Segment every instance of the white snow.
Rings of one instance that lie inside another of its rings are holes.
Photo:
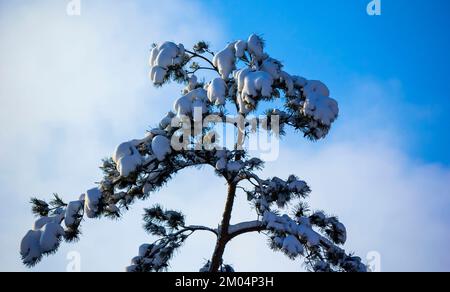
[[[35,221],[33,228],[34,231],[40,230],[47,224],[52,222],[55,223],[60,224],[62,221],[64,217],[64,214],[59,214],[57,215],[49,217],[45,216],[44,216]]]
[[[263,217],[263,223],[265,223],[268,229],[290,234],[291,235],[298,236],[306,241],[309,246],[317,246],[322,238],[322,236],[313,230],[310,223],[309,219],[305,217],[298,218],[298,223],[293,220],[287,215],[279,216],[269,211],[265,211]]]
[[[295,92],[294,89],[295,87],[294,80],[287,72],[283,71],[281,71],[280,76],[282,82],[284,82],[287,89],[286,93],[288,97],[289,96],[294,96]]]
[[[266,56],[265,55],[263,51],[263,43],[260,37],[254,34],[252,34],[249,38],[247,42],[248,48],[249,53],[257,60],[260,60],[264,58]]]
[[[170,141],[167,137],[159,135],[160,136],[157,136],[153,139],[151,144],[152,150],[154,154],[159,161],[163,161],[166,157],[168,155],[172,152],[171,146],[170,145]]]
[[[239,40],[234,43],[235,53],[236,51],[235,56],[238,58],[243,58],[245,56],[245,52],[247,49],[247,42],[242,40]]]
[[[74,225],[75,224],[77,220],[76,216],[79,214],[83,207],[83,202],[81,201],[73,201],[69,203],[66,209],[65,218],[65,223],[66,227],[70,227]]]
[[[174,109],[178,116],[186,115],[190,115],[194,112],[194,108],[200,108],[203,114],[207,112],[206,102],[207,98],[207,92],[202,88],[198,88],[194,90],[179,98],[174,104]]]
[[[330,126],[333,121],[337,118],[339,112],[338,103],[333,99],[329,97],[329,90],[322,82],[318,81],[308,81],[306,85],[303,90],[306,99],[302,110],[304,114],[325,125]]]
[[[88,218],[95,218],[97,214],[98,210],[98,206],[100,202],[102,195],[99,189],[98,188],[94,188],[87,191],[85,197],[85,203],[84,207],[85,213]]]
[[[216,54],[213,59],[213,63],[218,69],[220,74],[223,79],[227,79],[231,73],[235,68],[236,59],[235,52],[234,44],[232,43],[228,45],[224,48],[224,49]]]
[[[40,230],[36,231],[30,230],[24,237],[21,242],[20,251],[20,253],[22,257],[25,264],[30,264],[34,263],[37,259],[41,258],[42,252],[41,253],[40,240],[42,232]]]
[[[230,163],[229,161],[226,167],[229,172],[237,172],[241,170],[243,166],[243,165],[242,161],[231,161]]]
[[[298,227],[298,235],[305,240],[306,240],[308,245],[312,247],[315,246],[317,246],[320,242],[321,236],[316,232],[309,226],[300,224]]]
[[[150,74],[149,76],[153,83],[153,84],[158,85],[160,85],[164,83],[164,80],[168,70],[162,67],[158,66],[155,66],[151,68]]]
[[[172,42],[165,42],[160,45],[153,48],[150,54],[149,64],[151,68],[150,78],[155,85],[159,85],[163,83],[168,67],[172,65],[179,64],[182,62],[185,51],[184,46],[180,44],[179,46]]]
[[[52,252],[58,248],[60,242],[60,238],[65,234],[64,230],[59,224],[51,222],[51,223],[46,224],[43,229],[40,239],[40,242],[41,252],[44,253]]]
[[[302,245],[296,237],[292,235],[290,235],[286,237],[283,242],[282,249],[286,251],[286,253],[287,253],[292,256],[296,256],[300,254],[303,254],[304,250],[303,246]]]
[[[329,97],[330,96],[330,92],[328,88],[325,84],[320,81],[316,80],[308,80],[304,88],[305,95],[319,94],[320,95],[325,97]]]
[[[224,158],[220,158],[216,163],[216,169],[220,171],[226,168],[227,166],[227,160]]]
[[[171,125],[172,121],[175,116],[176,115],[172,112],[168,112],[164,118],[161,121],[159,125],[159,127],[163,130],[164,130]]]
[[[268,59],[264,60],[261,66],[260,70],[264,71],[268,73],[272,76],[273,79],[279,79],[280,77],[282,65],[281,64],[279,61],[272,58],[266,58]]]
[[[198,79],[196,75],[193,75],[188,79],[188,83],[185,89],[184,90],[184,94],[186,94],[191,91],[195,89],[198,83]]]
[[[305,78],[299,76],[293,75],[295,76],[292,76],[293,81],[295,86],[299,88],[303,88],[306,85],[307,81]]]
[[[208,86],[207,91],[207,95],[209,100],[212,104],[219,105],[223,105],[225,104],[225,100],[227,87],[226,82],[221,78],[214,78]]]
[[[218,161],[216,163],[216,169],[219,171],[224,170],[227,166],[228,161],[227,158],[226,151],[220,150],[218,152],[217,150],[216,156],[218,159]]]
[[[242,94],[245,96],[257,97],[259,92],[263,97],[270,97],[272,94],[272,89],[273,79],[269,73],[262,71],[256,71],[254,72],[248,72],[244,78],[244,83],[242,91]]]
[[[122,177],[127,177],[131,173],[135,171],[143,162],[143,158],[140,154],[136,147],[138,145],[137,141],[130,141],[121,144],[117,147],[113,156],[113,160],[117,165],[117,169]]]
[[[258,227],[263,225],[261,221],[251,221],[247,222],[244,222],[233,225],[230,225],[228,231],[229,234],[235,233],[244,230],[246,230]]]
[[[64,228],[62,228],[58,223],[54,223],[52,222],[45,225],[42,231],[41,237],[39,243],[41,247],[41,251],[44,253],[51,252],[55,251],[58,247],[60,242],[61,237],[64,235]]]
[[[264,71],[253,71],[249,68],[245,68],[237,71],[234,73],[234,77],[237,83],[238,91],[237,101],[239,105],[240,113],[248,113],[255,104],[255,99],[261,96],[264,97],[271,97],[272,93],[273,78],[270,74]]]

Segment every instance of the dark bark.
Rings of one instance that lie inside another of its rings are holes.
[[[233,206],[236,193],[236,184],[230,182],[228,186],[228,190],[227,199],[223,216],[222,222],[220,227],[219,234],[214,252],[211,261],[210,272],[217,272],[222,264],[222,260],[226,245],[230,239],[228,232],[229,230],[230,223]]]

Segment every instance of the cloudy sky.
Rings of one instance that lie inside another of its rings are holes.
[[[168,111],[179,94],[180,86],[173,84],[163,89],[154,89],[147,78],[149,49],[152,43],[169,39],[190,46],[197,40],[208,40],[215,51],[221,49],[228,41],[245,38],[252,33],[263,34],[269,54],[283,61],[288,72],[324,81],[340,104],[341,115],[327,139],[314,144],[293,133],[281,141],[279,159],[268,164],[262,175],[285,177],[293,172],[306,180],[312,188],[310,207],[338,215],[347,226],[349,238],[346,248],[364,258],[373,251],[379,255],[382,271],[421,271],[450,270],[450,215],[447,209],[450,204],[450,132],[448,118],[450,107],[449,53],[450,39],[447,29],[450,19],[450,3],[445,0],[424,1],[382,0],[382,16],[371,17],[366,14],[367,0],[336,1],[332,0],[309,1],[156,1],[127,1],[81,0],[81,16],[68,16],[65,9],[70,0],[46,1],[0,0],[0,197],[0,271],[27,271],[20,263],[19,246],[21,238],[34,222],[28,201],[32,195],[47,198],[56,191],[69,201],[76,198],[102,177],[98,167],[101,158],[111,155],[117,143],[140,137]],[[155,194],[148,201],[138,203],[121,221],[91,220],[84,222],[82,240],[75,244],[63,244],[58,253],[43,260],[33,271],[65,271],[70,251],[80,254],[82,271],[122,271],[136,253],[139,245],[153,240],[141,228],[142,208],[160,202],[169,208],[184,210],[189,223],[216,226],[222,212],[226,185],[206,169],[192,169],[179,174],[166,188]],[[262,235],[252,234],[232,241],[224,258],[239,271],[302,271],[301,262],[288,260],[282,254],[270,252]],[[192,237],[172,262],[173,271],[197,271],[210,256],[214,247],[213,237],[200,234]],[[243,196],[239,196],[234,222],[255,218]]]

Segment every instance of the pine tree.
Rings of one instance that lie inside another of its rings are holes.
[[[180,211],[168,210],[159,205],[144,210],[144,230],[159,238],[155,243],[142,245],[126,271],[140,272],[165,271],[175,251],[195,232],[211,232],[218,238],[211,259],[199,271],[208,272],[232,272],[233,268],[222,260],[227,243],[236,237],[246,233],[259,232],[268,236],[270,248],[281,251],[292,260],[302,256],[308,270],[326,272],[338,271],[363,272],[367,270],[359,257],[347,254],[340,246],[346,242],[346,229],[335,216],[328,216],[322,211],[310,211],[305,201],[311,191],[307,183],[292,175],[285,179],[276,177],[262,179],[256,173],[264,167],[262,159],[250,157],[245,144],[250,134],[262,128],[276,137],[286,134],[286,127],[291,127],[311,140],[319,140],[326,136],[339,111],[337,102],[331,98],[329,90],[322,82],[291,75],[284,71],[282,63],[265,53],[263,39],[257,35],[251,35],[247,41],[240,40],[228,44],[221,52],[213,53],[205,41],[198,42],[190,51],[181,44],[166,42],[152,47],[150,58],[150,78],[154,85],[159,87],[173,80],[186,85],[180,98],[175,102],[173,110],[162,119],[158,127],[147,132],[145,138],[126,142],[118,146],[112,157],[103,161],[101,168],[104,174],[103,180],[94,188],[87,191],[78,199],[67,204],[57,195],[49,203],[35,198],[31,200],[33,213],[39,218],[21,242],[21,255],[24,264],[31,267],[38,263],[44,255],[55,253],[62,241],[71,242],[78,240],[82,221],[86,218],[110,217],[119,218],[137,200],[144,200],[167,183],[173,175],[186,168],[204,165],[213,166],[216,174],[227,182],[228,188],[222,220],[218,228],[187,225],[185,216]],[[246,196],[256,211],[257,220],[234,225],[230,223],[235,197],[238,191]],[[237,128],[233,149],[222,148],[214,126],[223,123]],[[250,118],[257,110],[262,101],[275,103],[280,107],[267,109],[264,116]],[[196,74],[203,70],[215,72],[218,76],[209,82],[199,82]],[[237,114],[233,116],[229,113],[235,110]]]

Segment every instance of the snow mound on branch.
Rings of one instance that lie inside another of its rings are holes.
[[[225,100],[227,88],[226,82],[221,78],[215,78],[207,87],[207,95],[209,100],[212,104],[219,105],[223,105],[225,104]]]
[[[182,63],[185,52],[184,46],[182,44],[178,45],[172,42],[165,42],[160,45],[153,48],[150,55],[149,62],[151,68],[150,77],[152,81],[155,85],[160,85],[164,82],[169,66],[173,65],[177,65]]]
[[[318,81],[308,81],[306,85],[303,90],[305,97],[306,98],[302,109],[304,114],[325,125],[329,127],[333,121],[337,118],[339,112],[338,103],[333,99],[329,97],[330,93],[328,88],[322,82]]]
[[[291,75],[284,71],[281,71],[280,74],[280,78],[282,82],[284,82],[286,89],[286,95],[289,96],[294,96],[295,94],[295,85],[294,80]]]
[[[292,75],[292,79],[294,83],[294,86],[298,88],[302,88],[306,85],[307,81],[306,79],[300,76],[298,76],[294,75],[293,77]]]
[[[247,49],[247,42],[242,40],[239,40],[234,43],[235,55],[238,58],[243,58],[245,56],[245,52]]]
[[[304,250],[303,246],[301,244],[298,239],[294,236],[292,235],[288,235],[284,240],[282,245],[282,249],[289,255],[295,257],[299,255],[299,254],[303,254]]]
[[[159,161],[163,161],[166,157],[168,155],[172,152],[171,146],[170,145],[170,141],[167,137],[163,136],[159,135],[161,136],[156,136],[152,141],[151,145],[153,153]]]
[[[254,34],[252,34],[249,38],[247,42],[248,48],[249,53],[257,60],[261,60],[265,58],[265,55],[263,51],[263,43],[262,39],[258,36]]]
[[[170,126],[174,117],[177,116],[172,112],[168,112],[165,117],[161,120],[159,125],[160,129],[164,130]]]
[[[40,244],[41,252],[44,253],[50,253],[56,250],[59,246],[61,237],[65,234],[64,229],[59,225],[61,224],[51,222],[51,223],[46,224],[43,229],[40,239]]]
[[[85,213],[88,218],[93,218],[97,217],[98,209],[102,195],[101,191],[97,188],[93,188],[93,189],[88,190],[85,195],[85,202],[84,209]]]
[[[281,75],[281,71],[282,65],[279,61],[272,58],[267,58],[262,64],[260,69],[268,73],[272,76],[273,79],[279,79]]]
[[[121,144],[117,147],[112,157],[117,166],[117,170],[118,170],[121,176],[126,177],[130,175],[131,173],[136,171],[139,166],[143,163],[143,158],[140,154],[136,147],[139,144],[138,141],[130,141]]]
[[[246,68],[235,72],[234,77],[237,83],[238,91],[237,101],[240,109],[240,113],[244,114],[249,112],[255,108],[257,100],[261,97],[272,97],[272,86],[274,81],[271,75],[264,71],[253,71],[248,68]]]
[[[187,86],[184,88],[183,93],[183,94],[187,94],[189,92],[193,90],[197,87],[198,81],[198,79],[196,75],[191,75],[193,76],[189,77]]]
[[[26,265],[33,265],[42,257],[42,253],[40,245],[40,239],[43,232],[39,230],[35,231],[31,229],[24,237],[21,242],[20,249],[20,253],[22,257],[23,261]]]
[[[44,216],[35,221],[34,225],[33,226],[33,230],[36,231],[42,229],[46,224],[54,222],[52,223],[55,223],[60,224],[64,217],[64,215],[63,214],[60,214],[50,217]]]
[[[225,151],[217,151],[216,156],[218,159],[216,163],[216,170],[221,171],[227,168],[228,159]]]
[[[195,108],[199,108],[203,114],[207,112],[207,107],[206,103],[207,97],[207,92],[202,88],[198,88],[194,90],[179,98],[174,104],[174,109],[178,116],[185,115],[189,115],[193,113]]]
[[[81,201],[73,201],[68,204],[68,205],[66,209],[65,216],[65,226],[69,228],[75,225],[79,222],[79,218],[80,213],[83,208],[83,202]]]
[[[233,43],[231,44],[230,44],[221,51],[216,54],[213,59],[213,62],[214,66],[218,68],[220,74],[223,79],[227,79],[231,73],[235,68],[236,58],[235,54],[236,54],[235,48]]]
[[[227,163],[226,169],[230,172],[238,172],[243,168],[243,164],[242,161],[232,161]]]

